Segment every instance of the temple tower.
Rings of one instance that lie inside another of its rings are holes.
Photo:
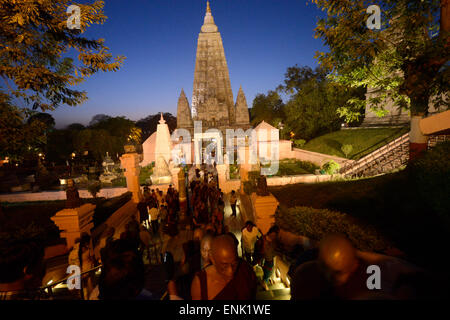
[[[236,113],[236,123],[239,127],[239,125],[243,125],[244,126],[249,125],[249,114],[248,107],[245,95],[243,91],[242,86],[240,86],[240,87],[236,101],[236,107],[235,105]]]
[[[185,94],[184,90],[182,89],[178,100],[177,113],[177,127],[180,128],[191,128],[193,127],[193,123],[191,113],[191,111],[189,107],[189,103]]]
[[[227,128],[232,128],[241,127],[246,130],[249,126],[248,113],[244,94],[241,88],[238,98],[240,102],[235,105],[232,91],[228,68],[221,36],[215,23],[212,15],[210,6],[208,0],[204,22],[198,37],[192,100],[190,113],[187,99],[182,91],[178,102],[177,121],[177,128],[182,128],[191,129],[193,121],[202,121],[203,132],[209,128],[217,128],[223,131]],[[239,111],[236,109],[239,105]]]

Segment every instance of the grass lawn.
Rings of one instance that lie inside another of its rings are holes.
[[[353,148],[347,158],[356,160],[364,156],[409,131],[409,127],[403,127],[401,128],[381,128],[347,129],[334,132],[321,136],[311,140],[304,145],[302,149],[341,157],[345,157],[345,155],[341,150],[342,145],[351,144]]]
[[[302,161],[294,159],[289,159],[287,160],[281,160],[279,163],[279,168],[275,176],[287,176],[294,175],[309,174],[313,174],[319,167],[315,164],[311,162],[307,161]],[[265,166],[269,167],[270,165]]]
[[[370,178],[357,180],[311,184],[299,184],[268,188],[279,201],[281,206],[289,207],[302,206],[317,208],[325,208],[346,213],[361,223],[373,226],[385,237],[406,254],[409,260],[425,267],[445,268],[439,259],[443,253],[448,251],[448,235],[450,231],[450,224],[432,211],[428,205],[416,193],[409,178],[407,169],[393,174]]]

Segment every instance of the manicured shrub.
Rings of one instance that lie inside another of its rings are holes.
[[[331,175],[335,174],[339,172],[340,166],[338,163],[333,160],[329,160],[329,161],[324,164],[323,163],[322,169],[325,174]]]
[[[420,158],[409,165],[410,180],[414,182],[414,188],[421,200],[425,203],[435,212],[448,221],[450,220],[450,203],[449,199],[450,191],[450,141],[446,141],[438,144],[433,149],[429,151]]]
[[[319,242],[325,235],[336,233],[340,233],[346,235],[356,248],[365,251],[373,251],[382,252],[392,245],[385,239],[371,226],[359,224],[346,214],[325,209],[316,209],[308,207],[294,207],[292,208],[283,208],[275,214],[276,223],[279,227],[296,234],[306,236]]]
[[[306,140],[302,139],[298,139],[294,140],[294,146],[300,148],[301,148],[306,144]]]
[[[352,152],[353,148],[354,147],[350,144],[344,144],[343,146],[342,144],[341,150],[344,154],[347,159],[348,157],[348,155]]]

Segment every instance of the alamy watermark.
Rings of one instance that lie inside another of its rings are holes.
[[[366,273],[370,275],[366,281],[366,285],[369,290],[373,290],[375,289],[380,290],[381,288],[381,270],[379,266],[377,265],[369,265],[367,268]]]
[[[365,12],[371,15],[367,18],[366,23],[367,28],[371,30],[375,29],[380,30],[381,28],[381,10],[379,6],[377,5],[370,5]]]
[[[184,164],[193,164],[197,165],[204,164],[234,164],[261,165],[261,175],[273,175],[278,171],[279,165],[279,130],[276,129],[262,130],[257,131],[251,128],[244,131],[242,128],[234,129],[225,129],[226,136],[224,141],[222,131],[216,128],[211,128],[203,132],[201,121],[194,121],[194,135],[193,139],[189,130],[181,128],[175,130],[171,136],[171,140],[176,144],[172,150],[172,160],[175,165]],[[194,149],[194,159],[192,159],[192,145]],[[235,153],[237,154],[236,160]]]
[[[67,280],[67,288],[70,290],[77,289],[81,289],[81,270],[79,266],[75,265],[69,265],[66,271],[66,273],[70,274],[69,278]]]
[[[81,18],[81,10],[79,6],[75,5],[71,5],[67,8],[66,13],[70,14],[69,18],[67,20],[67,28],[71,30],[76,29],[80,30],[81,28],[80,20]]]

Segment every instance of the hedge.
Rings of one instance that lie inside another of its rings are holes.
[[[436,213],[446,220],[448,224],[450,221],[450,203],[449,199],[450,193],[450,141],[446,141],[439,144],[412,163],[409,168],[409,176],[420,200],[427,204]]]
[[[371,226],[359,224],[346,214],[335,211],[331,211],[326,209],[316,209],[308,207],[294,207],[292,208],[282,208],[275,214],[276,223],[279,227],[296,234],[305,236],[314,240],[319,241],[327,234],[340,233],[346,235],[356,248],[365,251],[371,251],[382,252],[393,246],[390,242],[384,238]]]

